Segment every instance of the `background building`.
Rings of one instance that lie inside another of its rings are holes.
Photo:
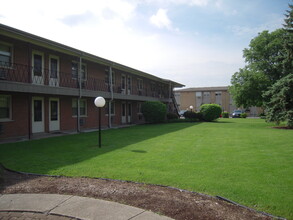
[[[204,87],[192,88],[180,89],[175,91],[175,96],[178,106],[179,110],[187,110],[191,106],[193,106],[195,111],[199,111],[202,104],[217,104],[221,106],[223,111],[226,111],[232,114],[232,112],[238,108],[233,102],[232,96],[229,94],[227,85],[222,87]],[[247,109],[243,109],[247,112],[250,117],[255,117],[259,115],[262,111],[262,109],[255,107],[251,107]]]

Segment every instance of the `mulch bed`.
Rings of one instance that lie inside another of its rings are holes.
[[[221,219],[225,220],[234,219],[274,219],[271,217],[247,208],[232,204],[217,198],[193,192],[162,186],[112,180],[103,179],[83,178],[55,177],[34,175],[30,174],[25,174],[13,172],[4,169],[2,173],[2,178],[0,178],[0,193],[4,194],[17,193],[42,193],[63,194],[97,198],[116,202],[133,206],[164,215],[178,220],[197,219]]]

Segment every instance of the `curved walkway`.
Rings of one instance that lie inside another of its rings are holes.
[[[113,202],[97,199],[75,196],[70,195],[48,194],[0,194],[0,219],[43,219],[77,219],[88,220],[101,219],[105,220],[109,219],[114,220],[118,219],[125,220],[171,220],[171,218],[163,216],[138,208]]]

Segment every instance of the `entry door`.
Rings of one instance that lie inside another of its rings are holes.
[[[59,58],[55,56],[50,56],[49,61],[49,85],[52,86],[59,86]]]
[[[121,92],[122,94],[126,94],[126,77],[127,76],[123,75],[121,77]]]
[[[44,55],[42,53],[34,51],[32,55],[32,82],[35,84],[44,84]]]
[[[44,99],[41,97],[33,97],[32,100],[32,133],[35,133],[44,132]]]
[[[51,131],[55,131],[60,130],[60,126],[59,107],[59,99],[55,98],[51,98],[49,101],[49,130]]]
[[[127,107],[126,103],[122,103],[122,115],[121,113],[122,117],[121,120],[122,124],[125,124],[126,122],[126,105]]]
[[[128,119],[128,123],[131,123],[132,121],[132,104],[130,103],[128,103],[128,113],[127,111]]]
[[[131,94],[131,90],[132,84],[131,76],[127,76],[127,94],[130,95]]]

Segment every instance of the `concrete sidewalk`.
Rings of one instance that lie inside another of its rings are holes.
[[[114,220],[118,219],[125,220],[171,220],[171,218],[159,215],[149,211],[134,207],[113,202],[106,201],[98,199],[67,195],[49,194],[0,194],[0,216],[2,212],[33,212],[42,213],[48,215],[58,215],[80,219],[89,220],[99,219],[100,220]]]

